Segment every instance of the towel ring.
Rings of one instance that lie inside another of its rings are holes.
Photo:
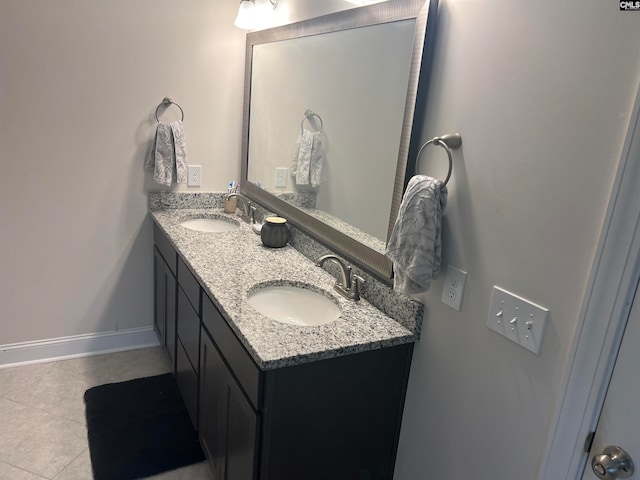
[[[319,132],[323,132],[323,122],[321,117],[316,113],[311,110],[306,110],[303,118],[301,122],[300,129],[302,133],[304,126],[305,119],[306,120],[310,117],[316,117],[320,122],[320,128]]]
[[[446,186],[452,174],[453,162],[453,158],[451,149],[458,150],[462,143],[461,137],[459,133],[455,133],[453,134],[449,134],[439,137],[435,137],[422,145],[416,157],[416,172],[419,160],[422,152],[427,145],[432,144],[438,145],[445,149],[448,156],[449,165],[448,174],[442,183]]]
[[[181,121],[185,120],[184,119],[184,112],[181,106],[168,97],[165,97],[162,101],[157,107],[155,113],[155,117],[158,123],[160,123],[159,116],[158,117],[159,110],[163,105],[166,109],[167,108],[172,104],[176,106],[180,110],[181,114]]]

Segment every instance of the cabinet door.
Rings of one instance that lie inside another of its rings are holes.
[[[217,480],[254,480],[257,476],[257,447],[259,423],[259,417],[255,412],[228,370],[220,354],[204,329],[201,336],[200,405],[199,430],[201,443]]]
[[[199,374],[199,367],[200,329],[200,318],[187,298],[181,286],[178,281],[177,314],[177,336],[180,340],[191,363],[195,372]]]
[[[166,317],[166,286],[164,273],[165,267],[164,261],[155,246],[154,249],[154,327],[158,336],[161,346],[165,347]]]
[[[225,395],[226,369],[224,363],[207,334],[203,331],[201,335],[200,360],[200,400],[201,410],[199,418],[199,425],[200,441],[211,466],[214,476],[218,480],[223,479],[223,469],[225,454],[226,423],[224,422],[227,408],[227,399]]]
[[[165,342],[166,348],[172,361],[172,363],[175,373],[176,341],[176,319],[177,307],[176,303],[177,291],[177,285],[175,277],[166,264],[164,269],[165,291],[165,295],[166,299],[165,304]]]
[[[182,397],[194,427],[194,429],[198,430],[198,377],[192,366],[190,361],[187,356],[181,342],[177,339],[176,344],[176,381]]]
[[[172,362],[174,372],[175,374],[176,342],[176,297],[177,293],[176,286],[177,285],[175,276],[160,254],[158,249],[154,246],[154,327],[157,333],[161,346],[166,349]]]
[[[227,422],[227,442],[225,480],[252,480],[257,478],[257,441],[259,437],[259,417],[253,410],[240,389],[231,376],[227,375],[228,380],[227,391],[228,399]]]

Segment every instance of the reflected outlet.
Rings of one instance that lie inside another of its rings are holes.
[[[279,167],[275,169],[275,187],[280,188],[284,188],[287,184],[287,180],[288,168],[283,167]]]

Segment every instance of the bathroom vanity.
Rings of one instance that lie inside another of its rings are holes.
[[[301,233],[320,242],[303,249],[309,258],[290,246],[267,249],[248,225],[221,211],[222,198],[200,209],[189,203],[200,195],[186,194],[171,207],[170,192],[160,202],[150,199],[154,228],[156,331],[173,362],[177,382],[216,480],[387,480],[392,479],[414,341],[419,338],[423,306],[405,296],[401,302],[388,286],[392,276],[391,261],[384,256],[386,234],[394,222],[411,167],[408,163],[423,60],[430,58],[424,42],[438,6],[435,0],[404,0],[348,10],[247,35],[242,150],[242,193],[260,206],[283,217]],[[270,183],[274,171],[286,171],[290,164],[289,151],[309,115],[325,121],[331,156],[313,205],[299,204],[300,192]],[[368,274],[363,293],[392,318],[363,299],[354,302],[333,291],[336,279],[314,263],[330,248]],[[314,291],[333,313],[329,322],[326,314],[316,323],[309,318],[320,308],[301,301],[299,325],[290,324],[268,310],[275,303],[290,312],[295,302],[277,296],[258,306],[255,297],[281,286],[294,287],[296,300]],[[357,229],[377,238],[380,250],[349,234]],[[209,224],[214,231],[192,230],[183,222]],[[354,228],[336,227],[322,220],[333,216]],[[375,164],[379,183],[372,183],[372,174],[362,183],[362,172],[370,172]],[[342,58],[339,70],[322,62]],[[374,218],[376,225],[359,225]]]
[[[156,331],[173,362],[175,376],[186,405],[216,479],[251,480],[392,479],[413,344],[418,335],[371,306],[365,299],[355,303],[332,292],[334,278],[290,246],[268,250],[249,226],[226,215],[227,220],[238,222],[238,229],[222,233],[205,233],[186,229],[179,223],[198,216],[226,217],[220,210],[167,209],[152,212],[154,227]],[[257,286],[286,281],[322,290],[338,304],[342,315],[336,320],[320,326],[293,326],[272,320],[255,311],[247,302],[248,294]]]

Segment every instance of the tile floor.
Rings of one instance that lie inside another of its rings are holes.
[[[167,355],[158,347],[68,360],[0,369],[0,480],[92,480],[92,475],[85,421],[83,395],[88,388],[102,384],[122,381],[169,372],[171,368]],[[150,477],[154,480],[213,480],[212,474],[205,462]]]

